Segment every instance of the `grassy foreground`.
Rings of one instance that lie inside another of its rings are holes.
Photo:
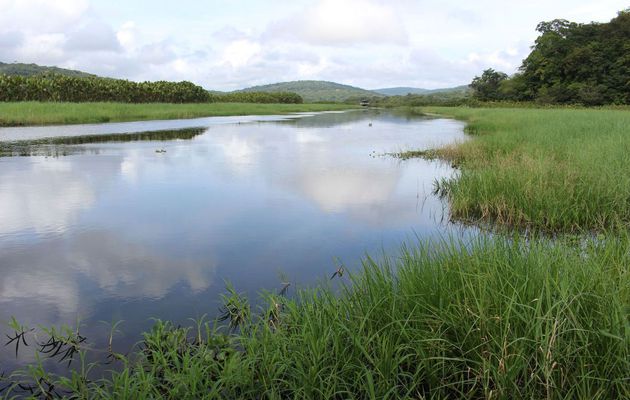
[[[259,115],[282,114],[296,112],[311,112],[340,110],[356,108],[350,105],[338,104],[266,104],[244,103],[217,103],[183,104],[152,103],[146,104],[104,103],[12,102],[0,102],[0,126],[18,126],[115,122],[164,119],[179,119],[214,116]]]
[[[303,292],[294,300],[269,294],[269,308],[254,316],[246,300],[234,294],[226,299],[226,317],[241,333],[230,335],[213,330],[209,323],[190,330],[158,322],[131,359],[117,354],[120,369],[94,381],[87,378],[88,367],[79,368],[71,378],[59,378],[34,367],[30,374],[44,391],[51,386],[75,398],[264,399],[396,399],[446,398],[477,399],[609,399],[630,397],[630,325],[628,319],[630,291],[630,241],[626,236],[587,242],[580,248],[542,241],[521,242],[517,239],[479,239],[468,245],[449,242],[404,250],[400,258],[379,263],[367,259],[362,272],[337,296],[324,287],[315,292]],[[6,391],[7,397],[21,391],[15,384]]]
[[[461,166],[461,174],[455,179],[442,183],[440,188],[450,199],[452,216],[457,219],[473,222],[489,222],[505,226],[559,232],[627,228],[630,221],[630,110],[582,109],[484,108],[448,108],[426,107],[422,111],[454,117],[468,122],[468,132],[475,136],[472,140],[432,152],[432,155],[450,159]]]

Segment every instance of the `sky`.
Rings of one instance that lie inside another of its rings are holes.
[[[537,37],[536,26],[539,22],[560,18],[578,22],[607,22],[620,11],[630,6],[627,1],[609,0],[537,0],[521,1],[499,0],[263,0],[214,0],[210,1],[174,0],[0,0],[0,61],[34,63],[76,69],[104,76],[134,80],[188,80],[212,90],[233,90],[261,84],[295,80],[327,80],[371,89],[399,86],[406,86],[433,89],[467,84],[488,67],[511,74],[515,72]]]

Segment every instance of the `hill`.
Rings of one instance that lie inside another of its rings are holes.
[[[374,92],[388,96],[395,96],[411,94],[428,95],[432,94],[449,93],[459,93],[463,94],[468,92],[470,89],[467,84],[455,87],[450,88],[430,89],[408,87],[398,87],[386,88],[371,90]]]
[[[80,71],[67,69],[51,66],[41,66],[36,64],[14,63],[4,63],[0,62],[0,74],[15,76],[32,76],[48,74],[56,74],[73,77],[96,77],[96,75],[91,74]]]
[[[360,88],[327,81],[304,80],[304,81],[281,82],[273,84],[256,86],[240,90],[246,92],[291,92],[299,94],[303,98],[305,102],[332,101],[343,101],[349,98],[383,96],[383,95],[375,92]]]

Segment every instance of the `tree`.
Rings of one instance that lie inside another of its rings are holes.
[[[507,79],[508,79],[508,75],[502,72],[499,72],[492,69],[486,69],[483,73],[481,77],[476,76],[469,86],[474,90],[473,97],[481,101],[497,101],[503,99],[500,89],[501,83]]]

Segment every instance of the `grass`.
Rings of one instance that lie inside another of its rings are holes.
[[[26,102],[4,103],[0,102],[0,126],[15,126],[116,122],[167,119],[179,119],[216,116],[259,115],[283,114],[297,112],[308,112],[341,110],[354,108],[350,105],[336,104],[270,104],[236,103],[173,104],[160,103],[150,104],[94,103],[64,103]]]
[[[536,229],[552,232],[576,232],[627,227],[630,222],[630,139],[628,128],[630,124],[630,111],[597,109],[451,108],[426,107],[422,111],[454,117],[468,122],[467,130],[474,136],[472,140],[432,152],[461,166],[461,173],[457,178],[440,184],[450,199],[452,216],[456,219],[472,222],[492,223],[501,226]]]
[[[339,293],[326,282],[291,299],[275,294],[265,293],[266,306],[256,310],[234,290],[226,297],[221,321],[182,328],[160,320],[128,357],[109,349],[103,353],[115,365],[88,364],[85,357],[93,351],[76,330],[66,330],[64,334],[39,334],[39,349],[55,349],[57,359],[69,353],[78,365],[69,376],[55,375],[38,364],[0,379],[5,398],[23,394],[49,398],[59,395],[98,399],[122,398],[363,399],[630,399],[630,237],[627,230],[630,202],[629,136],[630,114],[627,110],[507,109],[428,108],[422,110],[467,120],[473,139],[461,144],[414,155],[447,158],[462,167],[458,178],[439,184],[450,199],[453,215],[461,219],[564,233],[603,230],[599,235],[560,235],[554,240],[536,235],[481,235],[468,243],[455,239],[403,248],[400,255],[379,260],[365,259],[363,271],[351,276]],[[14,322],[10,345],[36,341],[33,331]]]
[[[93,381],[77,370],[71,378],[61,378],[33,368],[30,375],[45,388],[49,383],[81,398],[159,398],[182,399],[215,398],[268,399],[413,399],[429,398],[494,399],[609,399],[630,397],[630,325],[628,319],[630,291],[630,241],[627,236],[584,241],[580,247],[538,240],[523,243],[517,239],[478,239],[466,245],[453,241],[404,249],[400,257],[379,262],[367,259],[363,270],[338,296],[324,286],[316,291],[301,292],[295,300],[268,294],[269,307],[253,318],[247,302],[234,293],[225,300],[229,316],[240,327],[237,334],[215,331],[211,324],[199,324],[197,329],[178,328],[160,321],[145,335],[141,349],[131,358],[120,356],[119,369]]]

